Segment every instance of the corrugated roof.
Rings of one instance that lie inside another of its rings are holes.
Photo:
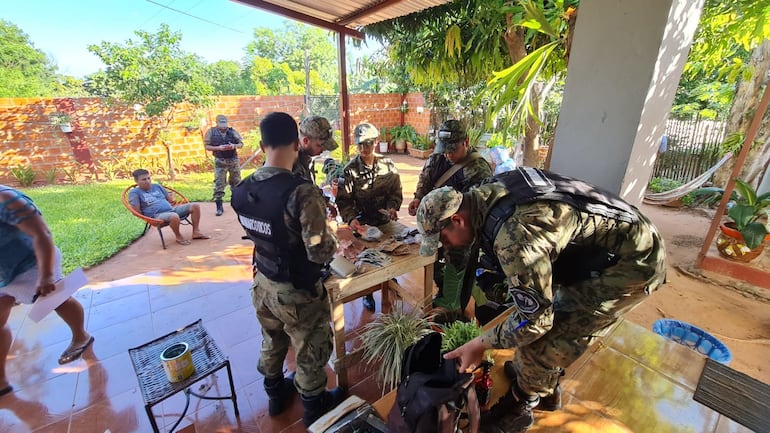
[[[232,0],[237,2],[267,10],[316,25],[353,36],[361,37],[358,29],[366,25],[402,16],[447,3],[452,0],[316,0]]]

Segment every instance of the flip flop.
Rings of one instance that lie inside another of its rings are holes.
[[[190,245],[191,241],[189,240],[186,239],[182,240],[176,240],[176,244],[177,243],[181,245]]]
[[[66,351],[59,357],[58,361],[60,365],[68,363],[73,361],[81,357],[82,353],[94,342],[94,338],[92,335],[87,342],[80,346],[72,348]]]
[[[192,239],[196,240],[201,239],[210,239],[212,238],[208,235],[202,234],[194,236],[193,237]]]
[[[13,391],[13,387],[10,385],[9,385],[4,388],[0,389],[0,396],[4,396],[4,395],[8,394]]]

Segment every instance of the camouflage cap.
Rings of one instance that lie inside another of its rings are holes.
[[[459,143],[463,142],[468,137],[459,120],[447,120],[440,125],[436,135],[436,144],[434,153],[447,153],[454,152],[457,148]]]
[[[445,226],[444,222],[458,211],[462,202],[463,194],[450,187],[446,186],[434,190],[429,193],[422,199],[417,211],[417,227],[422,237],[422,241],[420,251],[420,255],[425,256],[430,256],[436,253],[439,245],[440,232]]]
[[[333,130],[329,122],[325,117],[314,115],[306,118],[301,121],[299,126],[299,130],[302,135],[311,138],[320,140],[324,149],[328,151],[332,151],[339,147],[333,137]]]
[[[362,142],[370,140],[376,140],[379,136],[379,132],[378,128],[373,125],[369,123],[363,123],[356,126],[354,130],[354,142],[357,146]]]

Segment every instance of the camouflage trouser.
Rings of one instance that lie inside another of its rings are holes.
[[[628,235],[637,239],[637,254],[621,258],[617,264],[606,269],[597,277],[564,286],[554,286],[554,320],[552,328],[541,338],[527,345],[517,348],[513,362],[520,388],[526,392],[546,396],[553,392],[562,368],[566,368],[579,358],[596,339],[605,335],[620,316],[630,311],[665,281],[665,253],[661,237],[643,216],[641,221]]]
[[[229,183],[231,190],[241,181],[240,168],[240,163],[238,158],[230,159],[215,158],[215,174],[213,198],[215,200],[222,200],[224,196],[225,186]]]
[[[324,368],[332,352],[332,333],[330,325],[330,309],[323,285],[320,281],[315,286],[318,296],[313,296],[308,292],[296,289],[292,284],[275,282],[258,272],[254,279],[252,290],[252,299],[258,321],[261,325],[263,339],[258,369],[266,378],[276,378],[282,376],[284,360],[290,345],[295,348],[297,369],[294,383],[301,395],[313,396],[325,391],[327,378]]]

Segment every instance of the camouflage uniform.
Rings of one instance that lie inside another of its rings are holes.
[[[343,173],[344,184],[340,185],[337,193],[336,202],[341,217],[344,222],[348,223],[354,219],[358,219],[360,223],[370,225],[381,225],[390,221],[389,216],[382,214],[379,210],[399,209],[403,199],[400,177],[394,164],[390,158],[375,155],[373,165],[369,168],[357,154],[345,167]]]
[[[495,348],[517,348],[513,361],[519,387],[529,394],[549,395],[554,391],[561,368],[566,368],[574,361],[623,314],[629,311],[665,281],[665,253],[661,236],[647,218],[637,212],[638,222],[628,223],[580,211],[571,205],[559,201],[537,200],[530,203],[517,205],[512,215],[504,221],[493,243],[493,251],[505,275],[518,311],[501,324],[483,334],[481,340]],[[485,217],[494,199],[506,194],[506,189],[500,182],[478,186],[462,196],[448,188],[441,188],[428,195],[418,210],[418,226],[423,234],[428,234],[421,252],[427,254],[436,247],[437,236],[429,236],[441,230],[440,222],[457,212],[462,201],[469,200],[471,222],[477,240],[483,229]],[[612,245],[617,261],[586,279],[560,282],[554,275],[555,266],[568,245],[589,248]]]
[[[292,172],[297,174],[315,184],[315,171],[311,170],[312,158],[307,152],[300,148],[298,153],[298,157],[294,164],[292,168]]]
[[[465,159],[457,163],[462,163],[467,159],[476,157],[466,164],[463,168],[459,170],[450,177],[443,186],[450,186],[461,192],[465,192],[471,187],[477,184],[482,180],[492,175],[492,170],[488,162],[480,156],[477,150],[471,149]],[[453,164],[442,154],[434,153],[427,160],[420,174],[414,197],[421,200],[426,195],[433,189],[436,182],[445,172],[451,168]]]
[[[212,151],[215,158],[215,175],[213,197],[214,201],[221,201],[225,194],[225,187],[229,183],[231,190],[241,181],[240,166],[240,162],[237,155],[237,151],[235,149],[226,151]],[[228,128],[223,134],[218,128],[214,127],[208,130],[204,137],[204,146],[215,146],[229,143],[230,142],[242,144],[242,139],[239,133],[232,128]]]
[[[317,395],[324,392],[327,380],[324,368],[330,357],[332,349],[332,333],[329,324],[331,317],[325,289],[321,281],[317,281],[311,290],[300,290],[291,283],[273,281],[257,271],[252,288],[252,298],[257,317],[261,325],[263,340],[258,369],[266,378],[282,377],[283,364],[289,346],[293,344],[296,352],[297,368],[295,384],[302,395]],[[337,240],[326,223],[326,208],[319,189],[310,183],[304,183],[297,187],[289,196],[285,206],[284,221],[289,230],[289,242],[294,245],[303,244],[310,261],[321,264],[330,261],[337,248]],[[279,168],[263,167],[252,174],[253,179],[260,182],[285,171]]]

